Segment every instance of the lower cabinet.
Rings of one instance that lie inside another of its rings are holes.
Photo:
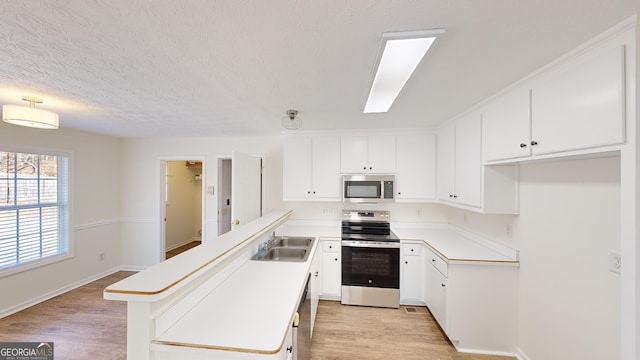
[[[452,263],[447,262],[427,246],[424,249],[425,273],[425,303],[440,326],[457,350],[467,352],[507,354],[515,354],[515,332],[517,267],[514,263],[460,261]]]
[[[310,284],[309,295],[311,299],[311,319],[310,334],[312,337],[318,307],[319,303],[319,297],[322,290],[322,273],[321,269],[322,261],[322,250],[320,246],[318,246],[316,251],[312,260],[310,271]]]
[[[401,245],[400,278],[400,300],[401,304],[417,304],[421,305],[424,303],[423,298],[423,257],[421,256],[423,245],[416,243],[403,243]]]
[[[321,278],[322,282],[322,289],[321,296],[326,299],[340,300],[341,296],[341,245],[340,240],[326,240],[320,239],[322,247],[322,274]]]

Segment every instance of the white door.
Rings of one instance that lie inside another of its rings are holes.
[[[261,158],[233,151],[232,154],[232,181],[231,198],[233,202],[231,211],[232,215],[232,229],[245,224],[261,216]]]

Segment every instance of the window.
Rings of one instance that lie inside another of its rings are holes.
[[[25,153],[0,150],[0,272],[5,273],[11,270],[26,268],[69,253],[68,216],[68,179],[69,157],[64,155]]]

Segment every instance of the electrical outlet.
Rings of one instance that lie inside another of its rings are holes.
[[[105,259],[105,255],[104,253],[100,253],[98,259],[100,261],[104,261]]]
[[[609,270],[615,273],[621,274],[621,257],[619,253],[612,251],[611,251],[609,255]]]

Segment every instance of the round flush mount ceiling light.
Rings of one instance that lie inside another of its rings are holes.
[[[2,118],[4,122],[17,125],[35,128],[48,129],[58,129],[59,125],[59,119],[58,114],[48,111],[34,108],[36,103],[43,103],[42,99],[27,96],[23,96],[22,100],[29,102],[29,107],[12,105],[3,105],[2,110]]]
[[[287,110],[286,114],[288,114],[286,116],[282,117],[282,125],[285,129],[292,130],[296,130],[300,128],[302,124],[302,120],[298,115],[298,111],[296,110]]]

